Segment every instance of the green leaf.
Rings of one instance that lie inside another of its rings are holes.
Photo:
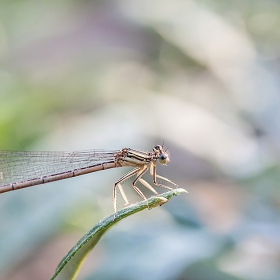
[[[122,209],[115,214],[117,215],[111,215],[105,218],[99,222],[88,231],[76,244],[68,253],[62,260],[59,264],[54,274],[51,279],[61,280],[68,279],[75,279],[81,266],[87,255],[94,247],[97,243],[103,234],[112,226],[124,218],[147,208],[153,208],[165,204],[172,196],[176,196],[183,192],[187,192],[186,190],[179,188],[173,191],[169,191],[165,193],[150,198],[146,201],[142,201],[136,204],[127,207]]]

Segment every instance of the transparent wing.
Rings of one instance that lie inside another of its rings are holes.
[[[114,161],[114,155],[119,151],[88,150],[90,151],[68,152],[40,152],[18,151],[0,151],[0,185],[33,179],[63,172],[71,171],[78,168],[82,168],[92,166],[103,162]]]

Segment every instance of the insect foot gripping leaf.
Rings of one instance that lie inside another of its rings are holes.
[[[133,214],[143,210],[147,208],[154,208],[162,205],[168,202],[172,196],[176,196],[184,192],[188,192],[186,190],[179,188],[172,191],[167,192],[150,198],[146,201],[142,201],[136,204],[127,207],[122,209],[115,214],[109,216],[105,218],[92,227],[75,245],[61,261],[58,266],[54,274],[51,278],[51,280],[56,280],[75,279],[82,264],[88,254],[94,247],[105,232],[112,226],[121,220]]]

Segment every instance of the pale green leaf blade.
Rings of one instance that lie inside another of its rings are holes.
[[[55,279],[56,280],[75,279],[76,276],[81,266],[87,255],[94,247],[102,236],[108,229],[119,221],[126,217],[143,210],[147,208],[153,208],[165,204],[172,196],[176,196],[183,192],[187,192],[186,190],[179,188],[173,191],[169,191],[165,193],[150,198],[146,201],[142,201],[136,204],[131,205],[118,211],[115,216],[111,215],[105,218],[92,227],[76,244],[68,253],[62,260],[59,264],[54,274],[51,278],[51,280]]]

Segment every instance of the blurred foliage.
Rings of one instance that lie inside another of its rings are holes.
[[[110,231],[90,255],[80,279],[234,279],[275,280],[280,278],[279,176],[280,126],[279,64],[280,60],[280,3],[276,1],[208,1],[172,0],[137,1],[133,0],[105,1],[0,1],[0,149],[65,150],[138,148],[149,151],[154,144],[164,142],[171,155],[171,161],[167,168],[159,168],[159,173],[186,188],[189,194],[152,211],[146,211],[127,219]],[[59,261],[90,227],[103,217],[112,212],[111,188],[115,180],[126,170],[111,170],[2,195],[0,199],[0,279],[48,279],[53,273]],[[138,198],[131,192],[131,202]]]

